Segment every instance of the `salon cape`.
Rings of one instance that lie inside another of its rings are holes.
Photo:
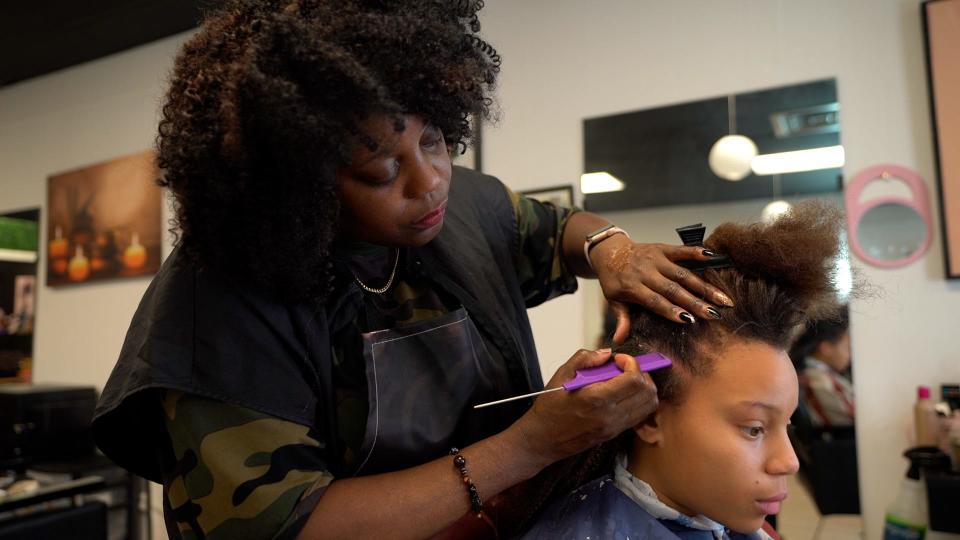
[[[633,476],[625,469],[626,459],[622,453],[617,459],[614,474],[606,475],[575,490],[549,507],[534,526],[522,536],[522,540],[579,539],[708,540],[773,540],[763,529],[751,534],[737,533],[701,515],[694,517],[686,516],[660,502],[649,485]]]
[[[107,456],[126,469],[155,482],[161,482],[160,453],[170,448],[154,389],[172,389],[245,407],[313,428],[323,436],[325,460],[335,477],[344,474],[331,371],[330,316],[359,292],[353,283],[336,293],[321,311],[302,305],[283,305],[247,288],[237,286],[213,271],[197,269],[178,248],[174,250],[149,286],[133,318],[116,365],[102,393],[92,426],[96,443]],[[516,218],[506,188],[495,178],[455,166],[450,190],[445,224],[440,234],[424,247],[412,249],[414,270],[457,298],[477,328],[486,347],[495,350],[510,378],[510,395],[542,389],[543,384],[526,310],[558,294],[574,292],[577,280],[572,279],[557,290],[525,299],[514,263],[519,248]],[[469,442],[491,433],[461,434]],[[424,462],[437,456],[422,456]]]

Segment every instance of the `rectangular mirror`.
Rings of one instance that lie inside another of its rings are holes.
[[[614,192],[585,193],[584,208],[597,212],[668,206],[728,202],[771,197],[782,197],[841,192],[843,151],[840,145],[840,116],[835,79],[821,80],[588,119],[583,122],[585,173],[607,173],[622,182],[624,189]]]

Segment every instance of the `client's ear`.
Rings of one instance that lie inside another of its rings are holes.
[[[643,442],[649,445],[658,445],[662,440],[662,431],[659,424],[661,418],[659,409],[651,414],[642,422],[633,428],[638,438]]]

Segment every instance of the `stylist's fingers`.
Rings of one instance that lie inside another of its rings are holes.
[[[604,364],[610,360],[612,353],[610,348],[603,348],[595,351],[591,350],[581,349],[574,354],[568,361],[568,364],[575,370],[599,366]]]
[[[629,355],[624,353],[617,353],[613,356],[613,360],[620,369],[625,373],[633,374],[634,373],[643,373],[640,370],[635,357]]]
[[[615,314],[617,322],[616,327],[612,339],[614,344],[618,345],[623,343],[627,336],[631,325],[631,321],[629,315],[629,309],[625,303],[614,301],[609,301],[610,308]]]
[[[595,351],[580,349],[563,364],[560,366],[547,384],[547,387],[556,387],[574,378],[576,370],[599,366],[609,361],[611,354],[611,349],[606,348]]]
[[[642,391],[646,383],[642,373],[636,365],[636,359],[626,354],[616,354],[614,360],[623,373],[609,380],[582,388],[580,391],[586,394],[593,394],[598,397],[602,396],[604,400],[612,405],[620,402],[632,395]]]
[[[618,353],[613,357],[616,364],[627,374],[638,377],[645,391],[641,394],[647,394],[646,390],[652,389],[653,397],[656,398],[656,386],[649,374],[641,370],[637,362],[635,357],[622,353]],[[627,395],[623,400],[628,400],[634,397],[634,395]]]
[[[692,272],[676,264],[670,264],[669,266],[660,268],[662,274],[676,281],[688,290],[698,294],[709,302],[727,307],[733,307],[733,302],[729,297],[717,288],[704,282]],[[703,247],[662,245],[663,255],[672,263],[685,260],[709,260],[717,256],[717,254]],[[683,306],[692,309],[696,309],[692,306]]]
[[[617,354],[614,359],[618,366],[625,371],[623,377],[635,377],[639,384],[638,388],[632,385],[624,387],[630,391],[621,394],[622,398],[615,404],[615,409],[620,415],[623,429],[631,428],[640,423],[650,415],[658,407],[657,389],[648,373],[642,372],[633,357],[625,354]]]
[[[660,248],[665,257],[672,261],[687,260],[700,260],[705,261],[717,256],[717,254],[703,247],[697,246],[680,246],[669,244],[657,244]]]
[[[687,323],[695,322],[694,317],[686,310],[675,304],[662,294],[644,285],[638,285],[624,292],[621,297],[624,301],[641,305],[647,310],[657,314],[663,317],[676,322]],[[664,290],[669,293],[670,287],[661,284],[659,288]],[[658,283],[666,281],[663,277],[653,280]]]
[[[616,361],[626,372],[609,380],[588,385],[570,392],[551,392],[538,397],[531,408],[515,424],[534,453],[553,461],[572,455],[615,437],[640,422],[646,410],[643,404],[645,400],[623,401],[628,396],[646,392],[647,401],[655,398],[655,390],[644,382],[634,359],[626,355],[618,355]],[[556,387],[573,378],[575,369],[595,366],[611,359],[610,350],[596,351],[581,350],[572,356],[556,373],[548,386]],[[622,403],[628,408],[620,409]]]
[[[682,309],[679,313],[675,313],[680,322],[693,323],[697,317],[705,319],[720,319],[720,313],[715,307],[705,302],[700,298],[694,295],[679,282],[660,276],[650,285],[651,289],[657,292],[672,305]],[[687,284],[692,273],[681,267],[676,267],[679,271],[675,274],[675,278],[683,278]],[[697,280],[699,283],[699,278],[692,278]]]

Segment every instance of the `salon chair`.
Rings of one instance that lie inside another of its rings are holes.
[[[800,462],[800,479],[808,488],[821,515],[838,514],[860,514],[860,506],[855,431],[853,426],[843,427],[813,427],[807,407],[801,399],[792,418],[791,440]]]

